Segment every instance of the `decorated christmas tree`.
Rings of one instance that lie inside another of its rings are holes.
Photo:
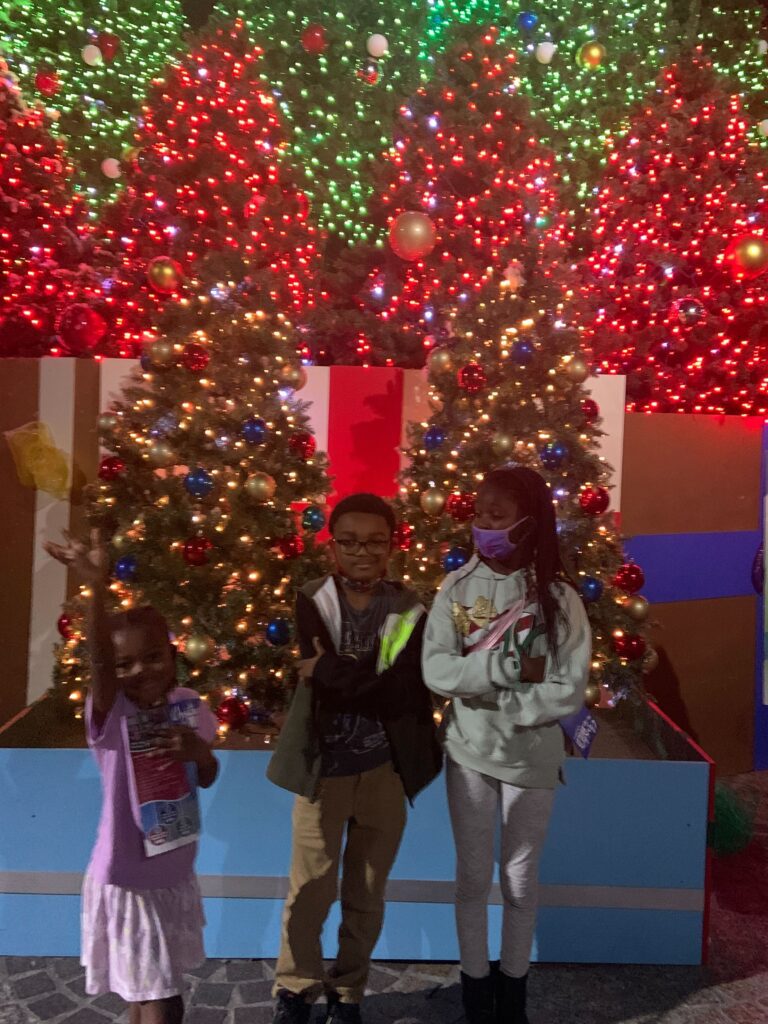
[[[169,55],[180,48],[183,17],[177,0],[159,4],[151,0],[87,0],[83,3],[59,3],[52,0],[10,0],[0,21],[0,47],[20,81],[27,97],[41,100],[55,117],[56,131],[67,140],[78,184],[95,211],[99,201],[113,195],[120,180],[124,150],[131,145],[134,123],[148,81],[161,69]]]
[[[324,503],[330,488],[323,455],[317,455],[305,408],[296,396],[305,378],[297,360],[295,330],[285,315],[259,311],[213,310],[203,301],[196,303],[199,327],[193,332],[176,328],[149,344],[143,369],[99,422],[106,453],[91,493],[89,517],[109,534],[115,608],[150,603],[167,617],[178,643],[180,676],[211,698],[226,725],[243,725],[250,711],[257,715],[283,707],[290,691],[284,665],[293,643],[292,606],[296,586],[322,571],[323,555],[314,538],[325,522]],[[58,621],[62,635],[53,694],[57,700],[79,702],[87,673],[82,626],[82,594]]]
[[[401,100],[418,84],[420,67],[418,57],[429,5],[422,1],[384,4],[370,0],[343,0],[330,6],[322,0],[298,0],[288,5],[277,3],[245,4],[238,0],[220,0],[215,12],[229,19],[236,13],[246,21],[264,52],[263,73],[271,88],[286,128],[288,158],[310,200],[314,222],[330,234],[348,241],[369,238],[376,230],[368,214],[368,199],[372,189],[371,173],[380,155],[391,142],[391,124]]]
[[[0,61],[0,356],[37,356],[51,354],[83,355],[108,344],[109,326],[99,282],[90,266],[90,236],[84,204],[73,195],[69,164],[62,144],[51,136],[49,122],[42,109],[25,105],[13,75],[4,63]]]
[[[109,273],[110,294],[121,306],[124,343],[136,345],[142,333],[173,300],[205,294],[212,303],[274,310],[299,315],[311,305],[317,231],[308,223],[309,207],[306,195],[297,187],[281,151],[283,137],[276,102],[261,80],[261,53],[242,20],[206,31],[191,52],[167,67],[163,77],[153,82],[144,105],[126,189],[102,217],[100,260]]]
[[[608,165],[595,201],[592,223],[593,252],[584,266],[583,304],[586,338],[600,370],[627,374],[630,409],[646,411],[763,414],[768,408],[766,305],[768,277],[768,162],[750,138],[750,125],[739,96],[729,93],[705,55],[695,51],[661,74],[657,89],[635,116],[627,133],[614,141]]]
[[[470,527],[478,483],[489,469],[511,462],[542,471],[550,486],[558,515],[563,554],[569,571],[588,607],[595,640],[594,668],[589,700],[613,699],[637,683],[642,666],[653,667],[656,654],[647,646],[641,624],[648,615],[648,602],[638,594],[644,580],[639,566],[624,562],[610,507],[609,470],[598,453],[599,409],[583,386],[590,373],[572,319],[572,268],[567,259],[570,247],[568,220],[557,207],[557,180],[552,153],[535,140],[534,122],[522,104],[516,114],[518,149],[499,175],[505,186],[494,193],[499,213],[518,211],[509,221],[501,263],[490,263],[484,275],[468,279],[466,290],[436,312],[441,334],[428,357],[430,420],[410,426],[407,469],[402,480],[402,525],[398,537],[401,574],[429,599],[445,573],[461,567],[471,556]],[[470,217],[478,242],[466,235],[464,218],[446,220],[439,243],[450,253],[484,251],[485,218]],[[416,197],[428,190],[434,162],[415,149],[402,170]],[[423,278],[431,288],[436,272]],[[460,167],[469,176],[471,165],[468,161]]]
[[[531,224],[548,222],[555,200],[552,179],[553,154],[537,142],[541,127],[530,115],[528,101],[520,96],[514,81],[518,61],[514,53],[499,43],[496,29],[457,31],[454,41],[436,68],[434,79],[402,106],[395,129],[394,144],[377,171],[373,213],[388,232],[388,245],[350,253],[341,287],[327,289],[332,301],[319,314],[339,323],[338,330],[322,329],[317,332],[335,359],[386,362],[410,366],[421,365],[430,346],[441,339],[453,311],[473,304],[488,291],[497,294],[500,283],[516,283]],[[355,275],[359,281],[354,309],[348,312],[349,296],[347,281]]]

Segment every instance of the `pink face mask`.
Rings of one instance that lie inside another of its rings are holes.
[[[473,525],[472,533],[475,546],[480,555],[485,558],[491,558],[503,562],[509,560],[518,549],[525,538],[527,533],[518,541],[510,540],[510,533],[530,518],[526,516],[519,520],[510,527],[496,530],[483,529]]]

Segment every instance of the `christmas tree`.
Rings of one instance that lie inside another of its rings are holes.
[[[235,14],[245,19],[264,52],[263,73],[273,91],[286,127],[289,160],[312,204],[312,217],[323,230],[344,240],[369,238],[374,228],[368,215],[368,199],[372,189],[371,171],[391,140],[391,123],[400,102],[419,81],[419,42],[423,36],[428,4],[420,2],[382,4],[371,0],[344,0],[330,6],[322,0],[299,0],[287,6],[277,3],[243,4],[237,0],[221,0],[215,11],[229,19]]]
[[[113,195],[120,180],[123,151],[131,144],[134,122],[146,85],[180,44],[183,17],[177,0],[159,4],[149,0],[88,0],[80,4],[36,0],[27,3],[11,0],[0,23],[0,45],[27,96],[42,100],[56,117],[56,131],[67,140],[78,184],[95,210],[100,200]]]
[[[126,187],[118,201],[103,213],[100,259],[109,272],[110,295],[122,308],[123,342],[135,346],[144,330],[171,300],[206,293],[212,302],[301,313],[315,300],[311,292],[318,233],[308,222],[309,201],[295,183],[281,151],[283,140],[276,102],[261,82],[261,52],[242,21],[206,30],[191,52],[167,67],[163,77],[153,82],[144,107]]]
[[[176,328],[149,344],[143,370],[99,421],[106,454],[91,494],[89,517],[110,535],[114,607],[151,603],[167,618],[178,644],[180,678],[211,697],[225,725],[240,726],[248,719],[247,697],[255,714],[284,707],[289,691],[285,663],[292,646],[292,604],[297,586],[323,571],[323,553],[314,536],[325,525],[324,500],[330,489],[323,455],[317,455],[305,408],[295,395],[305,379],[295,354],[297,341],[293,326],[282,313],[213,309],[202,299],[187,305],[196,309],[199,327],[193,332]],[[81,594],[58,620],[61,637],[53,695],[58,701],[79,703],[86,674]]]
[[[593,251],[585,265],[583,290],[586,336],[601,370],[628,374],[629,409],[646,411],[763,414],[768,408],[768,333],[765,329],[768,203],[768,166],[762,152],[749,140],[750,126],[739,97],[728,92],[707,57],[695,51],[660,75],[658,87],[634,119],[627,134],[615,140],[595,203],[592,225]]]
[[[88,262],[90,237],[84,205],[73,195],[69,165],[62,144],[51,136],[49,122],[41,108],[28,108],[8,67],[0,61],[0,356],[37,356],[51,354],[83,355],[107,344],[109,326],[98,281]]]
[[[595,637],[594,674],[589,700],[598,702],[603,684],[616,696],[636,683],[641,666],[653,666],[655,655],[646,644],[641,624],[648,614],[648,602],[637,593],[644,582],[640,567],[624,562],[610,511],[609,470],[597,453],[599,410],[584,388],[589,372],[572,319],[572,268],[567,260],[571,242],[567,216],[558,208],[553,154],[536,141],[535,125],[522,102],[513,121],[505,114],[499,118],[519,145],[499,150],[513,155],[497,173],[499,186],[477,190],[483,201],[469,206],[469,232],[464,217],[448,217],[441,227],[440,243],[448,253],[468,253],[468,261],[456,277],[467,286],[434,313],[439,344],[428,355],[431,414],[430,420],[410,426],[409,463],[401,485],[403,525],[399,532],[401,574],[429,599],[445,572],[459,568],[470,558],[470,525],[478,482],[488,470],[510,461],[537,469],[547,478],[557,510],[564,557],[589,609]],[[401,175],[419,197],[437,162],[416,145],[405,149]],[[477,264],[486,271],[472,275],[469,254],[485,252],[487,223],[497,223],[501,261],[491,249]],[[501,107],[496,97],[484,104],[478,94],[476,104],[491,126],[484,137],[494,139],[492,114]],[[485,158],[460,163],[468,193],[473,169],[487,160],[497,166],[491,146]],[[428,296],[438,273],[434,270],[423,277]],[[498,64],[492,57],[482,64],[489,76]],[[482,43],[493,48],[492,37]]]
[[[529,224],[547,222],[556,201],[552,177],[553,154],[538,143],[541,126],[529,114],[529,104],[515,86],[516,56],[499,42],[497,29],[459,29],[428,86],[422,86],[400,110],[391,149],[377,171],[374,216],[388,229],[389,245],[351,252],[340,285],[327,287],[330,301],[318,314],[335,322],[315,332],[335,359],[386,362],[409,366],[422,366],[428,348],[441,340],[453,310],[473,304],[487,291],[497,292],[501,282],[515,284],[530,239]],[[354,308],[349,310],[349,282],[355,274],[359,283]]]

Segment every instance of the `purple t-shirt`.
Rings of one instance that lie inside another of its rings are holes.
[[[138,707],[119,690],[113,706],[100,729],[94,723],[91,696],[86,701],[86,736],[99,768],[102,785],[102,807],[96,842],[87,872],[96,882],[134,889],[170,888],[186,880],[193,872],[197,843],[191,843],[153,857],[145,855],[143,834],[136,821],[129,752],[127,720],[138,712]],[[205,741],[211,743],[216,735],[217,721],[205,701],[198,701],[195,730]],[[200,696],[194,690],[178,687],[168,694],[168,703],[194,700]]]

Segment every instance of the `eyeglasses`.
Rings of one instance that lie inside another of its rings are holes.
[[[333,538],[334,545],[337,545],[344,554],[351,555],[364,552],[370,555],[379,556],[388,552],[390,548],[390,541],[378,540],[360,541],[356,539],[346,538],[339,539]]]

